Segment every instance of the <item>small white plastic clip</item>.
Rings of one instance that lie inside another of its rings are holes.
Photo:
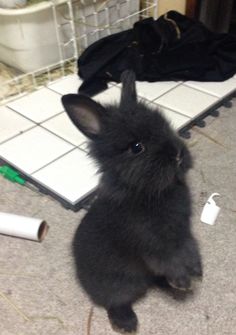
[[[212,225],[214,225],[215,222],[220,211],[220,207],[217,206],[213,198],[215,196],[219,196],[221,195],[217,193],[213,193],[208,199],[203,209],[200,220],[204,223]]]

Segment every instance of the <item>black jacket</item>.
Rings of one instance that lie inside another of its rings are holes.
[[[110,81],[120,82],[120,74],[126,69],[133,69],[136,74],[137,80],[144,81],[186,80],[209,81],[222,81],[228,79],[236,73],[236,36],[228,34],[220,34],[211,32],[201,23],[191,19],[175,11],[171,11],[156,20],[149,18],[135,23],[133,29],[128,30],[108,36],[99,40],[87,48],[82,54],[78,60],[79,75],[84,81],[79,91],[89,95],[94,95],[107,88],[107,83]]]

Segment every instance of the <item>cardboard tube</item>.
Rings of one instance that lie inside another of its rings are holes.
[[[8,235],[23,238],[41,242],[45,237],[47,233],[49,228],[47,224],[44,220],[15,215],[14,214],[4,213],[0,212],[0,234]]]

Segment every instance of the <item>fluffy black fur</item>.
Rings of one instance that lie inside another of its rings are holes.
[[[94,303],[105,308],[113,325],[126,332],[136,331],[138,319],[132,309],[132,304],[144,295],[153,284],[156,276],[164,276],[171,286],[181,289],[188,289],[191,285],[191,276],[202,276],[201,261],[197,243],[192,234],[190,225],[191,207],[191,199],[185,176],[192,164],[190,153],[180,138],[175,134],[159,111],[137,101],[134,74],[127,70],[122,76],[123,87],[120,105],[104,107],[83,95],[66,95],[61,99],[70,118],[81,131],[91,139],[90,152],[99,164],[102,175],[97,198],[79,226],[74,239],[74,253],[79,281]]]

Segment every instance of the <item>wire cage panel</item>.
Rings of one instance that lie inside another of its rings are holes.
[[[113,1],[99,1],[96,3],[75,5],[74,8],[75,12],[75,17],[79,19],[75,21],[76,35],[78,38],[78,46],[81,50],[93,43],[97,40],[108,35],[124,30],[131,28],[135,22],[139,19],[139,0],[120,0],[116,1],[112,0]]]
[[[4,103],[19,94],[26,93],[46,85],[50,82],[71,73],[77,72],[76,63],[77,58],[86,47],[103,37],[131,28],[135,22],[142,18],[152,15],[156,16],[158,0],[143,1],[141,8],[139,0],[54,0],[50,1],[45,1],[36,5],[17,10],[10,10],[0,9],[0,62],[9,66],[11,71],[4,82],[0,77],[2,89],[0,93],[0,103]]]

